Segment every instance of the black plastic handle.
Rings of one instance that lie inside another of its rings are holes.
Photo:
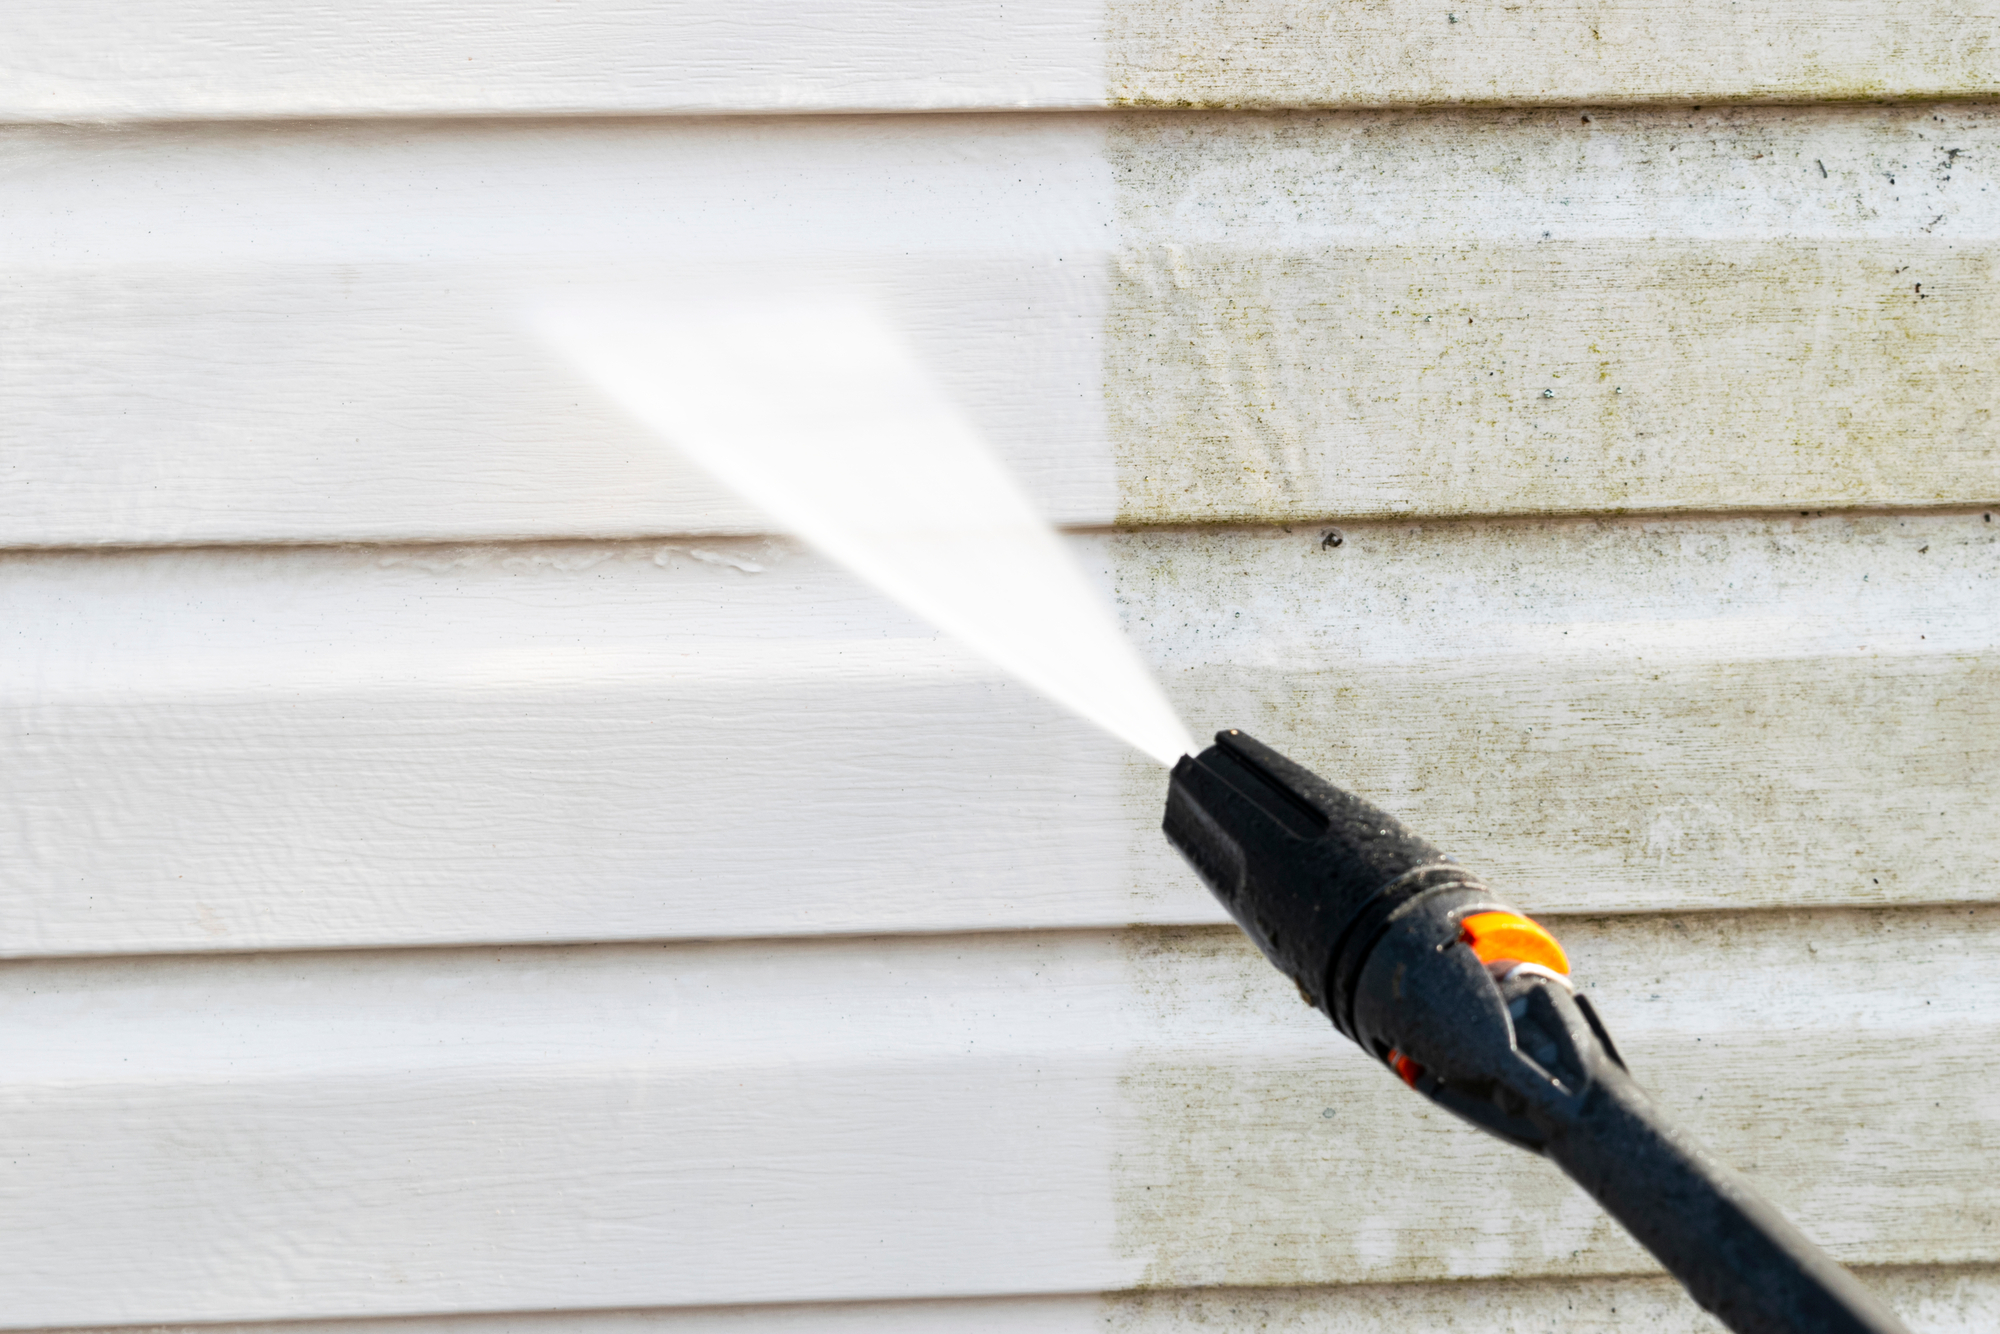
[[[1637,1084],[1616,1068],[1600,1071],[1574,1122],[1558,1129],[1543,1151],[1607,1210],[1684,1285],[1697,1302],[1739,1334],[1908,1334],[1905,1326],[1886,1306],[1774,1209],[1736,1172],[1712,1158],[1660,1116]]]
[[[1558,972],[1508,956],[1486,960],[1464,934],[1468,919],[1505,908],[1476,876],[1397,820],[1234,729],[1201,754],[1180,760],[1169,786],[1164,830],[1254,942],[1344,1034],[1395,1068],[1417,1092],[1503,1139],[1551,1158],[1659,1259],[1703,1306],[1739,1334],[1908,1334],[1896,1316],[1733,1173],[1669,1126],[1630,1077],[1593,1009]]]

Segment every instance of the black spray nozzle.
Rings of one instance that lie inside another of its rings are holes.
[[[1215,745],[1178,763],[1170,780],[1164,831],[1257,946],[1336,1026],[1420,1093],[1475,1125],[1557,1162],[1681,1280],[1698,1302],[1741,1334],[1906,1334],[1897,1318],[1729,1170],[1668,1124],[1628,1073],[1598,1014],[1570,982],[1568,958],[1550,933],[1495,899],[1484,883],[1398,821],[1237,730],[1217,733]]]
[[[1352,987],[1356,969],[1339,969],[1342,954],[1357,964],[1391,909],[1422,892],[1456,886],[1479,889],[1478,879],[1392,817],[1238,730],[1217,733],[1216,744],[1195,756],[1182,758],[1171,776],[1164,830],[1251,939],[1345,1034],[1360,1040],[1352,1025]]]

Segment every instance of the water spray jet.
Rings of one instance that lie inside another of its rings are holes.
[[[546,310],[536,320],[542,335],[633,415],[788,531],[850,568],[899,603],[1057,703],[1168,767],[1195,747],[1188,731],[1056,533],[889,321],[864,298],[680,306],[624,302]]]

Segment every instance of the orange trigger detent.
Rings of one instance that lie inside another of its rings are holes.
[[[1460,937],[1485,964],[1507,961],[1542,965],[1564,975],[1570,973],[1570,964],[1562,947],[1546,930],[1528,918],[1507,911],[1485,911],[1468,916],[1460,922]]]

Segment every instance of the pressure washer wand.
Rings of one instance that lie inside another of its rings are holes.
[[[1908,1334],[1897,1317],[1729,1169],[1669,1124],[1630,1076],[1596,1011],[1570,981],[1567,957],[1549,932],[1497,901],[1482,881],[1397,821],[1239,731],[1227,731],[1198,756],[1181,758],[1170,781],[1164,830],[1258,947],[1337,1028],[1420,1093],[1486,1131],[1552,1159],[1673,1273],[1699,1304],[1739,1334]]]

